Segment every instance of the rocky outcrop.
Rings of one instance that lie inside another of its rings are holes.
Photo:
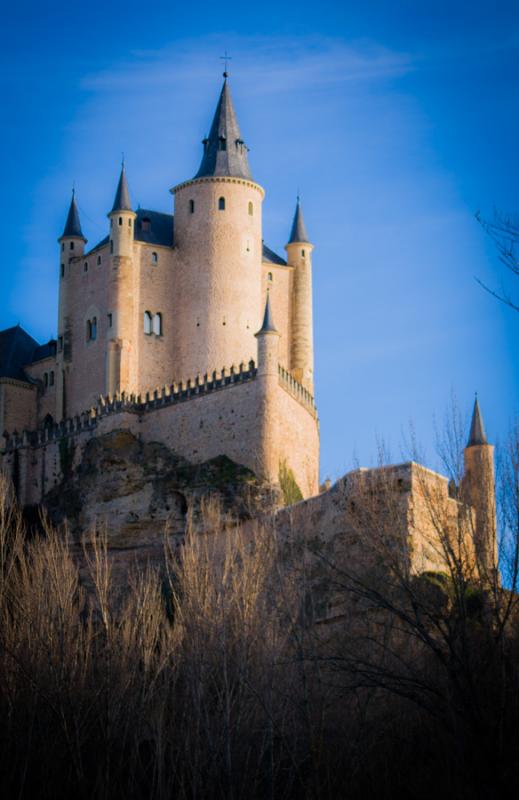
[[[62,482],[45,496],[44,505],[54,523],[68,522],[71,533],[76,540],[95,526],[106,530],[110,549],[155,549],[166,532],[180,542],[185,532],[188,510],[197,525],[203,500],[214,495],[225,509],[240,518],[254,517],[266,508],[280,505],[280,494],[270,486],[259,481],[252,471],[222,455],[200,464],[193,464],[158,442],[144,443],[128,430],[118,430],[90,440],[78,465],[70,470]]]

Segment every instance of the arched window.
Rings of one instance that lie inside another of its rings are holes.
[[[144,331],[145,335],[150,335],[152,332],[152,316],[151,312],[145,310],[144,315]]]
[[[141,221],[141,228],[143,232],[149,232],[151,228],[151,219],[148,217],[143,217]]]
[[[305,258],[305,250],[303,249],[302,248],[301,253],[302,257]]]
[[[92,337],[92,325],[91,320],[87,320],[86,323],[86,337],[87,341],[90,341]]]
[[[112,255],[114,251],[114,247],[113,240],[110,240],[110,252]]]
[[[84,262],[84,272],[87,272],[88,270],[88,262]]]
[[[153,333],[157,336],[162,336],[162,313],[155,313],[153,317]]]
[[[249,200],[248,207],[248,214],[251,216],[253,216],[253,203],[250,201]]]
[[[123,222],[123,220],[121,216],[120,218],[119,216],[118,221],[119,226],[122,226]]]
[[[225,199],[224,197],[220,197],[218,201],[218,209],[221,210],[225,210]]]
[[[220,136],[219,139],[219,149],[223,151],[227,150],[226,149],[226,138],[222,136]]]
[[[194,213],[195,207],[195,203],[193,199],[192,198],[189,202],[189,207],[190,213]]]
[[[128,225],[131,229],[132,225],[132,220],[130,217],[128,220]]]
[[[64,277],[65,273],[65,264],[63,263],[61,263],[61,277]]]
[[[70,250],[74,250],[74,243],[75,242],[71,241],[69,247]]]
[[[273,273],[271,272],[269,272],[267,278],[268,276],[268,281],[271,282],[273,281]]]
[[[151,259],[153,264],[157,264],[158,262],[158,256],[157,252],[152,252]]]
[[[49,385],[52,386],[54,385],[54,371],[51,371],[49,377]]]
[[[97,257],[97,265],[101,265],[101,257],[99,254]]]
[[[97,336],[97,318],[93,316],[91,324],[91,340],[95,340]]]

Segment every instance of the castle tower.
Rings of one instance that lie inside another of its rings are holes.
[[[124,162],[123,162],[112,209],[108,215],[110,222],[110,274],[107,294],[109,311],[112,321],[111,335],[107,343],[105,374],[106,374],[106,393],[111,394],[131,389],[132,370],[131,350],[134,318],[134,300],[136,292],[136,278],[133,268],[133,252],[134,232],[133,228],[136,215],[131,206]]]
[[[175,380],[185,379],[197,373],[201,374],[242,362],[247,363],[256,353],[255,332],[259,328],[261,309],[262,208],[264,191],[251,177],[247,156],[248,150],[242,138],[232,101],[226,73],[209,135],[203,142],[204,150],[200,167],[194,178],[171,189],[175,199],[174,237],[179,266],[172,274],[172,291],[174,296],[182,299],[175,312]]]
[[[277,419],[276,399],[278,383],[279,341],[280,335],[275,326],[272,315],[268,290],[267,295],[262,326],[255,335],[257,339],[257,376],[259,393],[258,426],[259,443],[258,448],[259,471],[272,483],[277,483],[279,479],[279,455],[276,444],[278,438],[276,429]]]
[[[57,360],[58,366],[56,380],[56,420],[60,421],[67,416],[67,377],[72,357],[72,324],[71,317],[73,301],[71,287],[72,276],[71,272],[73,259],[82,257],[87,240],[82,232],[74,189],[63,233],[58,240],[60,247],[60,271],[58,321],[58,337]]]
[[[298,197],[289,241],[285,247],[287,251],[287,263],[294,268],[292,331],[291,354],[291,371],[295,378],[313,394],[314,390],[313,324],[312,301],[312,262],[311,257],[313,246],[310,242],[306,230],[301,209],[300,201]]]
[[[488,443],[478,401],[476,396],[473,412],[468,443],[464,451],[464,466],[465,470],[462,485],[463,493],[467,503],[473,507],[475,514],[475,522],[474,535],[476,555],[482,575],[490,579],[494,576],[497,566],[496,511],[495,502],[494,447]]]

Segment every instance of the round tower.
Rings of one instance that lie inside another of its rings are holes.
[[[87,240],[82,232],[74,189],[63,233],[58,240],[60,251],[60,267],[58,319],[57,371],[56,382],[56,420],[60,421],[67,416],[67,373],[72,357],[72,313],[75,300],[72,290],[72,277],[73,261],[83,255]]]
[[[292,307],[292,325],[291,356],[290,369],[295,378],[313,395],[314,389],[313,323],[312,300],[312,256],[313,246],[309,240],[304,223],[299,197],[298,198],[289,241],[285,247],[287,254],[287,263],[294,268],[294,273]]]
[[[464,450],[464,475],[462,483],[462,492],[465,500],[472,508],[475,516],[473,535],[477,562],[481,577],[493,582],[497,574],[497,557],[496,516],[494,462],[494,447],[488,443],[478,400],[476,395],[468,443]]]
[[[247,155],[248,150],[241,136],[230,93],[226,72],[224,82],[209,135],[203,142],[204,150],[201,165],[194,178],[171,189],[175,197],[174,244],[178,260],[172,279],[174,296],[181,299],[176,309],[174,324],[174,351],[175,379],[180,380],[242,362],[247,363],[256,353],[255,333],[259,328],[261,308],[262,210],[264,191],[251,177]]]
[[[132,373],[131,345],[133,336],[135,281],[133,265],[134,222],[137,215],[132,209],[126,175],[125,166],[123,162],[112,209],[108,215],[110,222],[109,251],[110,255],[110,271],[108,283],[107,308],[112,320],[111,336],[107,343],[105,373],[105,383],[106,393],[113,395],[117,392],[132,390],[135,377]]]

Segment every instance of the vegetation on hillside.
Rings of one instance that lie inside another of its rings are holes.
[[[0,494],[0,788],[7,798],[210,798],[298,798],[468,798],[503,797],[516,792],[515,764],[519,750],[519,618],[517,614],[519,434],[517,430],[500,462],[501,560],[505,581],[467,569],[463,546],[447,535],[437,497],[429,496],[429,512],[436,525],[432,545],[443,550],[445,569],[412,573],[399,536],[395,491],[378,492],[375,510],[369,486],[351,534],[367,555],[368,568],[356,569],[349,555],[297,549],[293,556],[271,528],[233,525],[214,502],[205,506],[207,535],[188,533],[180,559],[165,546],[164,570],[134,569],[123,588],[115,575],[103,532],[93,531],[79,552],[65,533],[45,523],[43,535],[29,537],[6,483]],[[309,562],[320,567],[341,611],[333,620],[312,621]]]

